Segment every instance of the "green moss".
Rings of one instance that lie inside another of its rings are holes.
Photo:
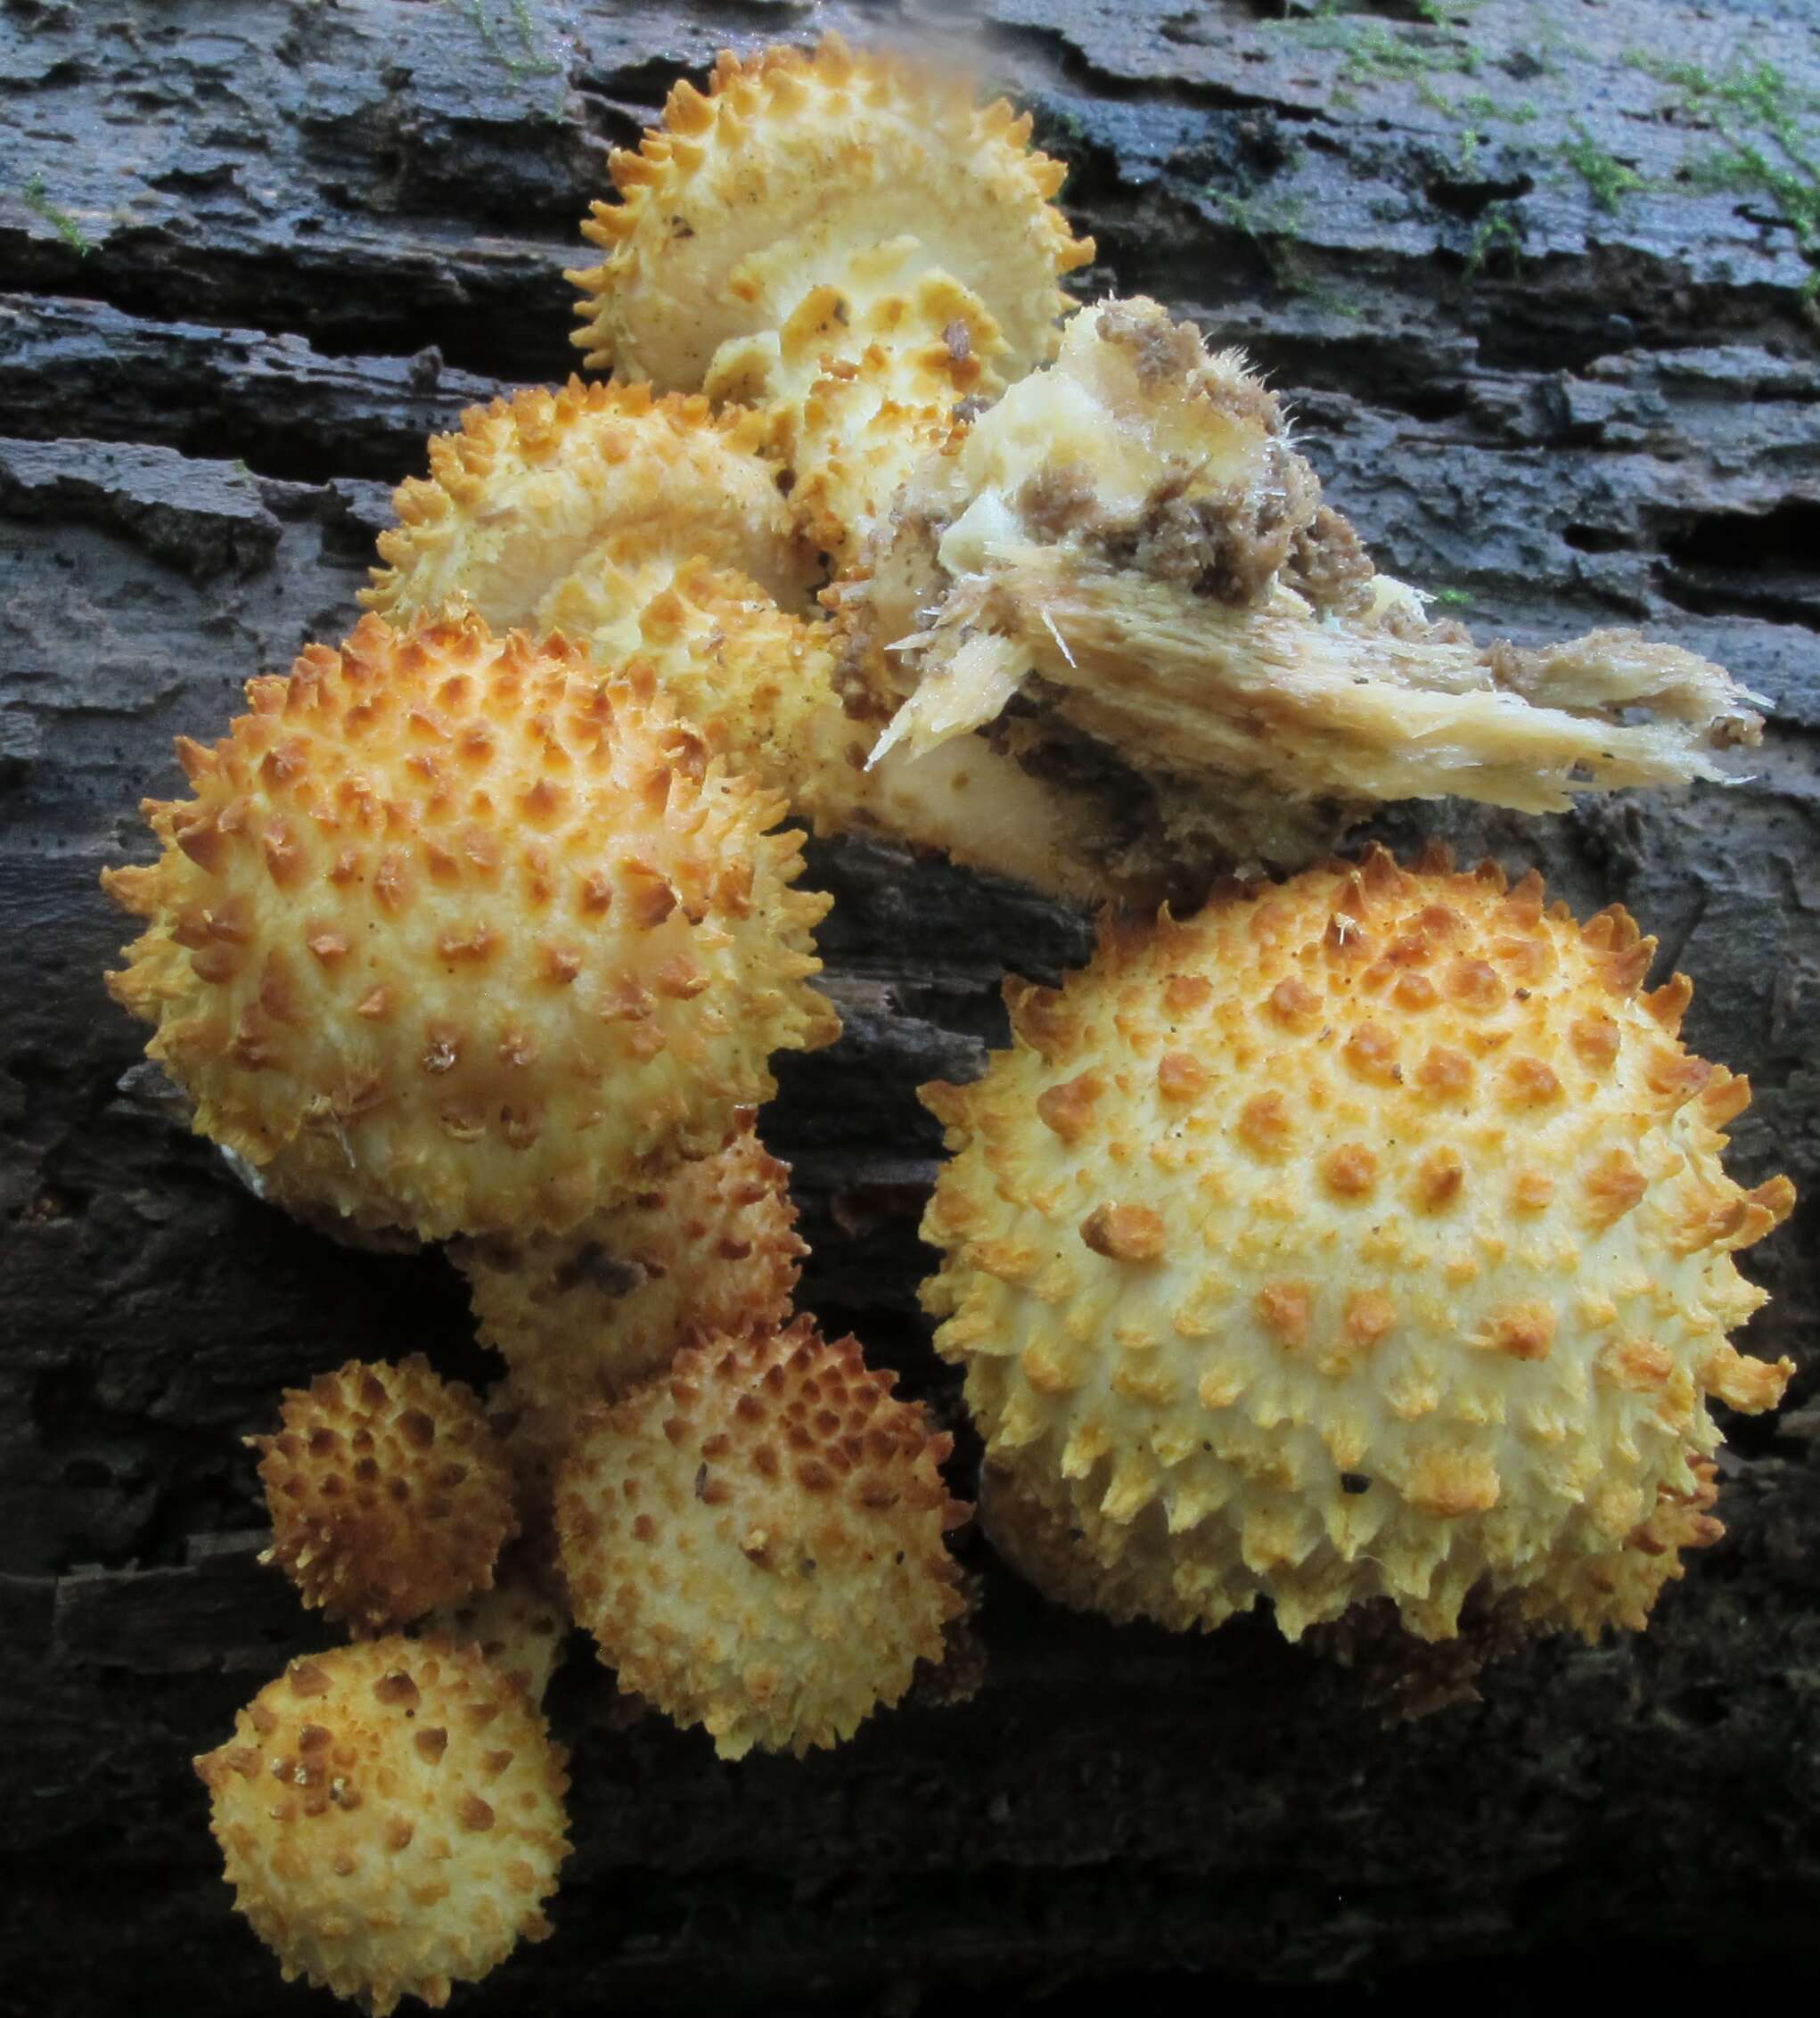
[[[1510,201],[1489,206],[1477,224],[1469,244],[1463,277],[1469,283],[1478,279],[1492,262],[1501,257],[1509,266],[1514,277],[1521,275],[1523,239],[1521,224]]]
[[[1209,189],[1206,192],[1226,220],[1243,233],[1262,257],[1275,283],[1286,292],[1299,292],[1307,283],[1307,271],[1295,250],[1295,241],[1306,216],[1306,200],[1296,196],[1266,201]]]
[[[1349,322],[1360,320],[1365,311],[1359,302],[1338,290],[1315,283],[1301,289],[1301,296],[1311,307]]]
[[[1252,239],[1263,250],[1266,244],[1297,236],[1307,216],[1307,200],[1299,195],[1283,196],[1267,201],[1217,191],[1209,186],[1206,192],[1226,217]]]
[[[1275,287],[1283,294],[1299,298],[1313,306],[1351,320],[1362,313],[1358,306],[1342,294],[1316,282],[1296,244],[1307,216],[1307,199],[1292,195],[1266,201],[1209,189],[1206,193],[1224,217],[1244,234],[1261,256]]]
[[[519,48],[509,48],[494,17],[491,0],[465,0],[464,11],[491,58],[514,78],[546,78],[567,74],[564,64],[545,52],[538,25],[529,0],[507,0],[507,11]]]
[[[71,215],[51,202],[41,173],[33,172],[21,192],[21,199],[27,209],[53,227],[62,242],[80,257],[86,257],[95,247]]]
[[[1820,92],[1794,85],[1775,64],[1739,64],[1717,73],[1697,64],[1664,62],[1644,51],[1629,50],[1625,59],[1674,93],[1668,107],[1677,116],[1709,127],[1718,135],[1716,144],[1689,157],[1682,171],[1696,190],[1757,194],[1769,199],[1805,258],[1816,267],[1803,290],[1810,299],[1820,298]]]
[[[1687,153],[1676,179],[1693,190],[1754,195],[1766,201],[1814,270],[1803,291],[1820,305],[1820,90],[1800,85],[1772,62],[1739,62],[1718,70],[1632,49],[1624,61],[1660,82],[1671,94],[1662,111],[1711,131],[1714,144]],[[1361,88],[1390,81],[1409,85],[1421,102],[1462,126],[1451,174],[1461,182],[1480,178],[1489,123],[1525,127],[1541,117],[1533,100],[1504,104],[1483,86],[1449,99],[1436,80],[1448,72],[1477,77],[1484,68],[1482,54],[1463,33],[1463,21],[1480,0],[1416,0],[1422,25],[1410,32],[1333,0],[1285,0],[1287,18],[1268,27],[1308,47],[1336,51],[1342,58],[1329,102],[1337,109],[1356,109]],[[1627,197],[1651,185],[1641,174],[1596,141],[1583,121],[1572,119],[1569,137],[1548,151],[1529,149],[1529,164],[1554,159],[1581,179],[1596,210],[1615,215]],[[1474,279],[1496,259],[1521,270],[1521,231],[1509,205],[1482,216],[1468,246],[1466,276]],[[1535,33],[1516,50],[1549,76],[1560,76],[1565,59],[1593,63],[1596,53],[1567,34],[1551,12],[1537,9]],[[1251,231],[1282,286],[1299,292],[1293,255],[1266,245],[1272,226]],[[1229,211],[1249,231],[1246,217]]]
[[[1454,109],[1458,115],[1483,122],[1497,120],[1514,125],[1527,125],[1535,122],[1540,114],[1533,101],[1525,100],[1515,105],[1503,105],[1483,91],[1465,94]]]
[[[546,124],[561,124],[567,104],[568,72],[566,64],[545,49],[542,30],[529,0],[504,0],[515,47],[508,46],[501,24],[495,17],[494,0],[455,0],[473,26],[490,57],[515,83],[550,78],[559,79],[555,99],[531,107]]]
[[[1573,138],[1561,146],[1561,157],[1583,177],[1596,208],[1610,214],[1617,211],[1622,197],[1645,186],[1643,177],[1595,142],[1585,127],[1576,120],[1572,128]]]
[[[1429,592],[1431,602],[1445,609],[1459,609],[1472,606],[1473,599],[1470,591],[1457,587],[1447,587]]]
[[[1463,123],[1452,171],[1455,179],[1466,184],[1476,181],[1481,173],[1480,156],[1488,136],[1481,129],[1495,121],[1521,125],[1532,122],[1538,115],[1534,104],[1527,101],[1517,106],[1502,106],[1485,91],[1469,93],[1453,103],[1442,100],[1439,107],[1451,119]]]
[[[1344,56],[1340,73],[1340,85],[1355,86],[1390,81],[1412,82],[1427,102],[1449,109],[1429,80],[1437,74],[1476,74],[1481,59],[1480,52],[1470,41],[1452,40],[1444,45],[1393,33],[1388,24],[1373,17],[1342,13],[1324,5],[1309,13],[1299,13],[1268,25],[1277,32],[1292,34],[1303,46],[1333,51]],[[1432,25],[1452,29],[1451,13],[1461,10],[1437,7],[1431,13],[1424,7],[1425,17]]]

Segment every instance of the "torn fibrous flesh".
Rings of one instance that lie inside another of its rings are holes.
[[[1068,325],[1058,363],[1021,381],[908,482],[855,578],[831,594],[849,637],[840,672],[849,710],[881,725],[873,760],[900,750],[921,754],[981,728],[1034,767],[1060,747],[1077,782],[1097,766],[1102,789],[1148,807],[1141,848],[1278,861],[1305,851],[1377,801],[1452,795],[1533,812],[1563,809],[1577,792],[1722,777],[1710,752],[1759,737],[1751,696],[1710,661],[1628,630],[1605,629],[1545,648],[1476,644],[1457,622],[1428,620],[1422,595],[1375,570],[1349,522],[1323,502],[1315,472],[1290,444],[1279,404],[1232,352],[1209,357],[1197,333],[1142,299],[1084,310]]]

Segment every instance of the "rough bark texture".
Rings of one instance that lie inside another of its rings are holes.
[[[1623,898],[1699,984],[1688,1037],[1757,1085],[1733,1161],[1747,1183],[1786,1168],[1809,1201],[1750,1266],[1775,1292],[1754,1349],[1811,1358],[1819,1168],[1820,365],[1810,262],[1820,48],[1805,0],[1414,7],[1265,21],[1261,6],[994,0],[968,26],[949,8],[173,0],[110,7],[8,0],[0,32],[0,931],[12,951],[0,1062],[0,1580],[4,1810],[14,1871],[0,1915],[0,2007],[306,2010],[229,1908],[188,1760],[311,1628],[256,1554],[260,1508],[242,1433],[272,1421],[279,1390],[346,1356],[427,1349],[470,1377],[488,1373],[445,1264],[340,1252],[254,1203],[182,1125],[99,981],[124,933],[95,888],[102,865],[144,850],[133,805],[176,783],[172,733],[214,734],[246,679],[345,629],[390,483],[422,466],[422,437],[497,387],[565,374],[576,219],[669,80],[725,44],[848,31],[975,42],[980,70],[1037,110],[1039,140],[1077,164],[1066,200],[1102,246],[1086,288],[1150,291],[1258,357],[1295,405],[1300,439],[1385,566],[1448,597],[1476,627],[1526,640],[1637,620],[1725,661],[1777,709],[1750,783],[1537,822],[1444,811],[1389,822],[1542,867],[1578,907]],[[989,1680],[971,1705],[889,1715],[836,1756],[718,1766],[702,1737],[619,1717],[583,1666],[562,1702],[577,1742],[576,1851],[553,1940],[461,2000],[471,2013],[881,1997],[903,2011],[921,1987],[1189,1965],[1299,1981],[1602,1937],[1792,1948],[1820,1870],[1820,1407],[1805,1380],[1778,1420],[1739,1425],[1723,1466],[1728,1538],[1667,1596],[1649,1637],[1595,1650],[1545,1644],[1489,1677],[1484,1702],[1386,1735],[1362,1712],[1358,1683],[1250,1624],[1200,1640],[1094,1626],[1046,1610],[986,1560]],[[849,1030],[837,1050],[792,1066],[767,1134],[796,1163],[815,1254],[807,1294],[953,1407],[914,1312],[915,1222],[938,1144],[913,1086],[971,1071],[999,1031],[1002,972],[1052,973],[1082,955],[1085,923],[1009,888],[860,845],[815,851],[838,906],[824,937]]]

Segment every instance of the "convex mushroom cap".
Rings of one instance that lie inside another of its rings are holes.
[[[260,1455],[259,1472],[275,1529],[270,1554],[296,1584],[306,1604],[366,1632],[384,1631],[488,1587],[500,1549],[516,1530],[510,1469],[473,1393],[461,1383],[445,1383],[419,1354],[397,1365],[350,1363],[285,1396],[277,1432],[247,1440]]]
[[[952,1446],[917,1405],[892,1399],[893,1375],[867,1369],[856,1340],[826,1343],[805,1317],[781,1332],[707,1342],[680,1354],[668,1380],[654,1382],[587,1424],[560,1474],[555,1502],[562,1563],[578,1620],[591,1631],[620,1683],[684,1725],[703,1723],[723,1758],[738,1758],[754,1746],[800,1752],[845,1741],[871,1711],[901,1699],[920,1661],[941,1661],[946,1625],[964,1609],[958,1571],[943,1538],[969,1511],[950,1498],[939,1470]]]
[[[782,800],[710,759],[699,733],[652,701],[648,683],[611,679],[563,639],[496,638],[474,617],[394,629],[369,616],[339,652],[310,646],[290,676],[251,682],[251,708],[213,748],[179,742],[194,797],[145,807],[164,853],[152,865],[109,871],[102,881],[118,901],[148,923],[111,990],[156,1029],[147,1049],[196,1100],[196,1128],[246,1157],[274,1196],[431,1236],[575,1225],[589,1210],[642,1188],[653,1167],[719,1147],[740,1108],[769,1096],[771,1053],[830,1042],[839,1023],[808,980],[819,968],[811,935],[829,900],[794,889],[802,836],[771,833]]]
[[[1710,1537],[1711,1397],[1747,1411],[1775,1407],[1791,1368],[1741,1356],[1726,1335],[1766,1300],[1731,1259],[1787,1215],[1793,1190],[1783,1177],[1745,1191],[1722,1169],[1723,1128],[1749,1101],[1747,1082],[1689,1054],[1676,1034],[1692,990],[1685,977],[1642,992],[1654,945],[1615,906],[1579,926],[1532,874],[1513,889],[1494,867],[1456,874],[1435,850],[1410,872],[1377,849],[1276,884],[1229,885],[1191,920],[1107,924],[1094,962],[1057,989],[1009,986],[1015,1041],[973,1086],[924,1088],[952,1147],[922,1229],[946,1259],[923,1292],[987,1441],[993,1532],[1056,1596],[1119,1616],[1208,1628],[1268,1596],[1286,1636],[1384,1596],[1419,1637],[1450,1637],[1468,1590],[1517,1594],[1540,1623],[1636,1625],[1664,1578],[1635,1562]]]
[[[730,1143],[711,1157],[679,1164],[623,1204],[589,1218],[568,1234],[463,1243],[455,1257],[470,1280],[480,1341],[498,1349],[512,1369],[516,1399],[537,1407],[571,1411],[589,1402],[618,1399],[644,1380],[666,1369],[682,1347],[705,1335],[737,1335],[784,1322],[806,1247],[796,1233],[788,1167],[767,1153],[748,1112]]]
[[[1066,169],[1028,145],[1031,121],[1000,100],[981,108],[965,80],[885,55],[854,53],[831,35],[812,53],[775,46],[744,59],[723,52],[705,94],[685,80],[671,89],[660,127],[609,160],[619,202],[597,201],[583,232],[604,254],[600,265],[569,276],[584,291],[576,341],[590,369],[611,365],[621,377],[694,390],[709,378],[720,347],[779,329],[816,286],[833,284],[865,301],[871,291],[853,270],[877,261],[880,247],[900,246],[906,257],[891,276],[894,288],[906,291],[920,270],[940,273],[982,303],[1003,335],[1007,378],[1053,354],[1055,320],[1068,305],[1056,280],[1094,256],[1052,203]]]
[[[701,394],[655,397],[649,386],[574,381],[555,392],[535,387],[465,411],[456,430],[430,439],[428,477],[408,479],[393,494],[398,524],[379,536],[381,561],[361,601],[389,620],[464,602],[496,629],[516,625],[539,635],[557,622],[575,626],[549,599],[570,578],[611,589],[629,626],[594,642],[629,650],[637,644],[636,613],[681,565],[695,558],[741,576],[785,609],[808,610],[818,570],[816,554],[797,535],[776,463],[763,454],[772,431],[759,415],[735,410],[715,415]]]
[[[211,1799],[211,1822],[238,1907],[279,1960],[287,1981],[300,1974],[384,2018],[406,1995],[440,2007],[455,1981],[478,1981],[507,1956],[520,1939],[542,1940],[551,1930],[542,1910],[565,1857],[565,1757],[521,1687],[504,1679],[475,1646],[389,1637],[295,1661],[238,1715],[232,1738],[194,1762]]]

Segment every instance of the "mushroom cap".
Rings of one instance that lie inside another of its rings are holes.
[[[399,524],[379,537],[381,561],[361,602],[390,619],[464,603],[495,628],[521,627],[539,635],[558,619],[545,606],[553,589],[569,578],[623,583],[693,560],[744,577],[784,609],[807,611],[819,570],[815,551],[794,533],[791,507],[778,488],[779,466],[763,454],[773,431],[763,416],[734,409],[716,418],[701,395],[654,397],[650,386],[574,381],[557,391],[532,388],[463,413],[459,430],[430,440],[430,477],[407,480],[393,496]],[[622,599],[623,616],[635,620],[639,602],[659,591],[654,581]],[[636,648],[635,627],[612,640],[620,650]]]
[[[440,1636],[459,1644],[476,1645],[498,1672],[521,1688],[533,1704],[541,1703],[562,1656],[572,1625],[563,1597],[545,1586],[553,1584],[534,1546],[521,1542],[506,1549],[490,1587],[427,1615],[414,1629],[414,1637]]]
[[[669,1365],[681,1347],[703,1335],[741,1333],[783,1322],[807,1248],[796,1233],[788,1167],[765,1151],[749,1110],[730,1142],[712,1157],[679,1164],[622,1205],[592,1216],[568,1234],[466,1243],[455,1256],[470,1282],[481,1341],[501,1351],[513,1372],[516,1396],[534,1406],[574,1409],[589,1402],[616,1399]]]
[[[799,1753],[846,1740],[873,1709],[896,1702],[909,1686],[918,1661],[942,1660],[945,1625],[964,1609],[958,1571],[943,1538],[969,1511],[950,1499],[940,1472],[952,1439],[933,1430],[922,1407],[891,1399],[892,1374],[868,1370],[854,1339],[826,1343],[806,1317],[783,1331],[703,1343],[680,1354],[668,1381],[653,1382],[588,1422],[560,1472],[555,1503],[562,1562],[578,1620],[590,1630],[623,1688],[652,1702],[681,1725],[704,1724],[722,1757],[737,1758],[755,1745]]]
[[[306,1604],[365,1632],[382,1632],[489,1587],[499,1550],[515,1531],[511,1473],[478,1401],[467,1386],[441,1382],[421,1354],[396,1365],[350,1362],[285,1395],[278,1432],[247,1440],[260,1455],[259,1472],[275,1529],[267,1560],[275,1560],[297,1585]]]
[[[778,798],[710,760],[700,734],[651,701],[648,682],[608,679],[565,640],[496,639],[477,619],[423,619],[400,632],[369,616],[338,652],[308,647],[291,677],[250,682],[251,708],[212,749],[179,743],[195,797],[145,807],[164,853],[152,865],[109,871],[103,884],[149,924],[109,985],[117,999],[157,1027],[147,1049],[197,1101],[196,1128],[246,1157],[274,1196],[439,1238],[455,1233],[567,1227],[605,1202],[644,1188],[652,1167],[719,1146],[739,1109],[771,1094],[770,1054],[830,1042],[839,1023],[807,979],[819,969],[810,934],[829,900],[790,887],[800,870],[800,833],[767,833],[783,809]]]
[[[1538,1624],[1636,1624],[1663,1579],[1642,1565],[1701,1538],[1717,1430],[1706,1397],[1751,1411],[1775,1406],[1791,1368],[1741,1357],[1726,1335],[1766,1300],[1731,1260],[1791,1209],[1786,1178],[1743,1191],[1722,1169],[1723,1127],[1749,1100],[1747,1082],[1689,1054],[1676,1034],[1692,988],[1683,977],[1641,993],[1654,945],[1615,906],[1579,926],[1531,874],[1513,890],[1492,865],[1463,874],[1433,849],[1410,872],[1376,849],[1358,865],[1332,861],[1283,884],[1228,885],[1192,919],[1106,924],[1094,962],[1057,989],[1009,985],[1015,1041],[971,1087],[924,1088],[952,1148],[922,1227],[946,1259],[923,1292],[987,1442],[995,1533],[1065,1601],[1183,1628],[1214,1626],[1267,1596],[1286,1636],[1383,1596],[1420,1637],[1450,1637],[1468,1589],[1521,1593]]]
[[[789,504],[807,544],[825,554],[837,571],[853,565],[921,461],[941,454],[956,433],[956,409],[975,410],[1004,394],[1009,365],[1004,335],[983,300],[945,271],[927,267],[922,242],[909,236],[851,253],[840,263],[838,277],[812,286],[779,326],[721,344],[703,389],[712,402],[733,401],[765,415],[771,453],[793,472]]]
[[[669,93],[660,128],[647,132],[636,151],[615,151],[609,164],[619,202],[595,201],[582,231],[605,255],[599,265],[568,276],[583,291],[576,341],[590,369],[611,365],[621,377],[693,390],[704,384],[720,346],[779,327],[817,284],[854,284],[850,269],[894,241],[911,241],[917,268],[942,272],[981,301],[1004,334],[1008,377],[1053,354],[1055,318],[1069,306],[1055,281],[1093,257],[1092,241],[1078,241],[1052,201],[1066,169],[1028,146],[1031,121],[1001,100],[980,108],[965,84],[898,58],[854,53],[831,35],[812,53],[775,46],[743,60],[723,52],[705,94],[684,80]]]
[[[635,659],[665,701],[703,734],[710,755],[780,791],[820,830],[843,824],[864,792],[865,731],[848,719],[833,685],[838,639],[832,626],[806,617],[819,565],[813,548],[792,530],[792,509],[778,488],[782,467],[761,454],[773,423],[751,414],[713,416],[701,396],[653,398],[649,387],[574,382],[558,394],[532,390],[464,414],[461,432],[431,440],[431,478],[407,481],[395,495],[400,524],[380,536],[384,561],[362,600],[394,620],[460,604],[496,631],[517,628],[537,638],[557,630],[586,644],[602,666]]]
[[[455,1981],[483,1978],[522,1939],[541,1940],[551,1931],[542,1912],[565,1855],[565,1756],[521,1688],[506,1681],[474,1646],[395,1637],[359,1643],[294,1661],[238,1715],[232,1739],[194,1762],[211,1799],[211,1823],[239,1907],[279,1960],[286,1981],[302,1975],[384,2018],[406,1994],[440,2007]]]
[[[1608,1628],[1640,1631],[1646,1628],[1656,1600],[1667,1585],[1685,1576],[1683,1552],[1709,1546],[1724,1536],[1725,1528],[1713,1511],[1718,1500],[1717,1465],[1709,1459],[1691,1461],[1691,1479],[1685,1489],[1661,1496],[1656,1507],[1616,1548],[1583,1553],[1570,1549],[1561,1552],[1545,1571],[1517,1594],[1525,1622],[1539,1630],[1570,1629],[1595,1643]]]

